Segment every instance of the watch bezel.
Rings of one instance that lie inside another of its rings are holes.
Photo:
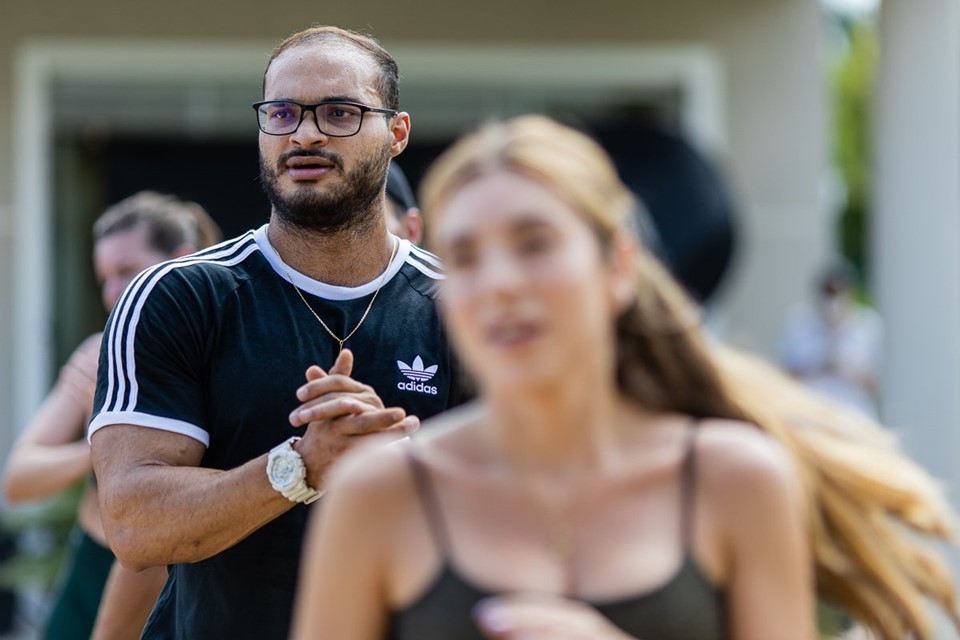
[[[306,482],[306,467],[301,456],[291,445],[301,438],[293,437],[276,446],[269,452],[266,471],[268,479],[273,489],[292,502],[310,504],[324,495],[325,490],[319,491],[310,487]],[[290,464],[291,472],[281,484],[282,479],[275,469],[281,462]]]
[[[268,460],[268,468],[267,472],[272,486],[279,491],[283,491],[295,488],[299,482],[304,480],[306,470],[301,457],[290,447],[290,443],[284,443],[286,447],[272,452]],[[281,465],[285,467],[289,466],[289,471],[281,470]]]

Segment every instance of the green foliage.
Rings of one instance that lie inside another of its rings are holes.
[[[818,602],[817,607],[817,626],[820,637],[824,640],[838,638],[852,627],[852,622],[849,617],[841,610],[831,605],[822,602]]]
[[[878,40],[875,24],[868,20],[851,20],[845,22],[846,44],[831,68],[831,80],[833,104],[833,122],[834,160],[844,183],[846,194],[843,209],[840,213],[838,233],[841,253],[851,260],[866,277],[869,263],[868,244],[871,183],[871,155],[873,99],[878,57]]]
[[[75,523],[78,505],[85,485],[81,483],[74,488],[64,492],[49,500],[39,503],[15,507],[7,507],[0,515],[0,535],[7,536],[17,543],[14,555],[0,563],[0,588],[17,589],[28,586],[49,590],[54,586],[61,572],[69,547],[69,537]]]

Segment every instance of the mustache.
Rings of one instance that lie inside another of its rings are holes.
[[[290,158],[295,157],[321,158],[334,164],[338,169],[343,170],[343,161],[339,154],[323,149],[311,150],[313,151],[301,150],[295,150],[280,155],[277,161],[277,170],[282,172],[286,167],[286,163]]]

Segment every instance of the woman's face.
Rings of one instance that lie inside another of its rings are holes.
[[[441,203],[434,219],[434,247],[447,267],[447,278],[442,287],[441,307],[450,334],[462,357],[485,390],[520,390],[583,375],[604,375],[598,368],[610,365],[600,360],[612,354],[615,277],[593,231],[580,214],[542,183],[517,173],[502,170],[476,178],[459,188]]]
[[[138,224],[133,227],[109,234],[96,241],[94,248],[94,269],[97,281],[101,288],[102,300],[106,311],[111,311],[125,288],[136,275],[146,268],[171,257],[149,246],[146,225]]]

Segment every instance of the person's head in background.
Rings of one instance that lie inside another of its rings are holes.
[[[817,281],[817,294],[818,309],[827,324],[835,325],[841,322],[854,301],[855,288],[858,282],[858,276],[856,268],[849,262],[843,259],[839,259],[822,271]]]
[[[212,245],[222,239],[221,231],[203,208],[198,204],[181,200],[174,196],[148,191],[141,191],[109,207],[93,225],[94,255],[94,269],[105,309],[109,312],[117,302],[124,289],[136,275],[148,267],[163,261],[183,256]]]
[[[390,233],[406,239],[415,244],[419,245],[423,237],[423,221],[412,190],[404,172],[394,160],[389,166],[386,187],[387,202],[386,213],[387,228]]]

